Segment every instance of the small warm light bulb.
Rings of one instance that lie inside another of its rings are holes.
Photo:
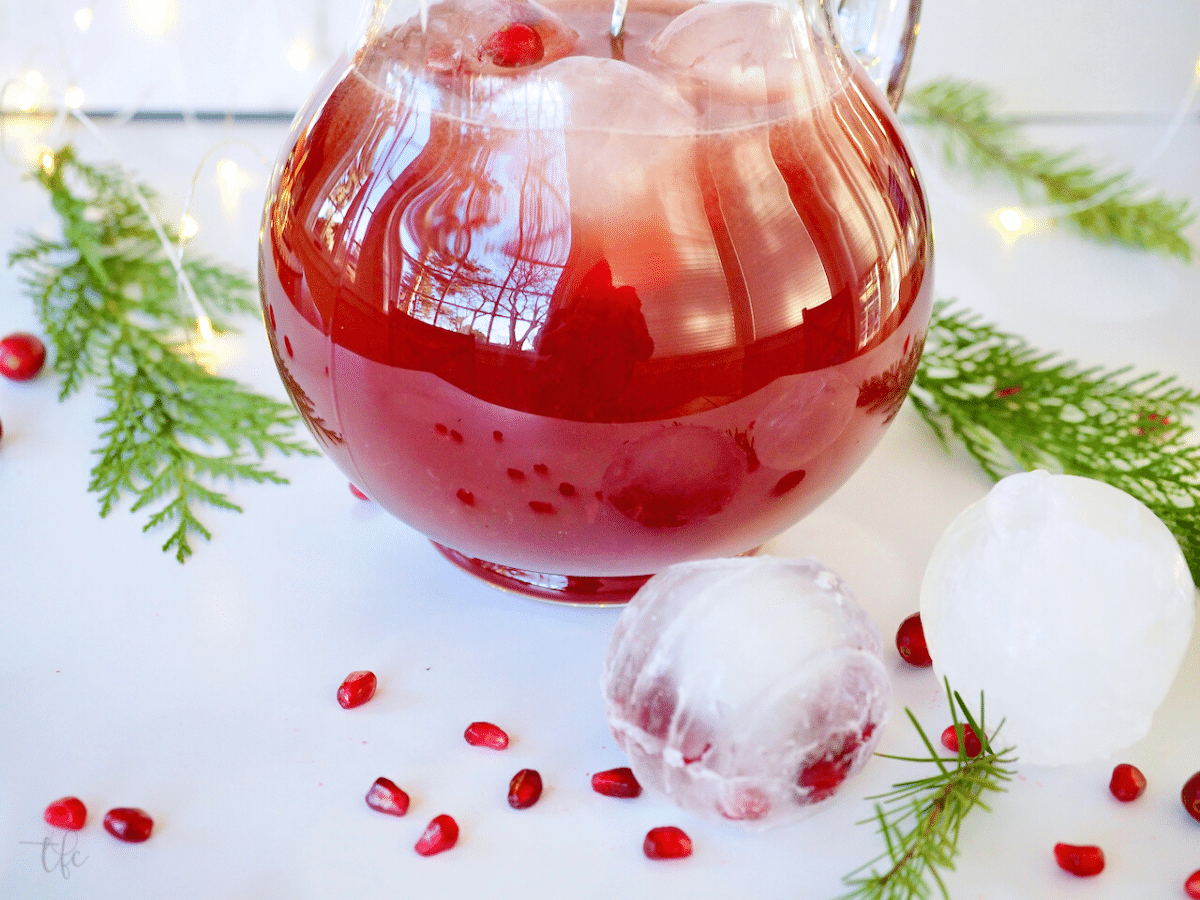
[[[202,314],[197,320],[197,329],[200,339],[205,342],[213,341],[214,334],[210,318]]]
[[[78,29],[85,32],[89,29],[93,19],[93,9],[89,7],[84,7],[77,10],[74,15],[74,21]]]
[[[189,214],[184,214],[180,223],[179,230],[180,238],[185,240],[195,236],[199,229],[197,221]]]
[[[287,51],[287,59],[290,66],[297,71],[302,71],[308,67],[312,58],[312,52],[308,43],[303,39],[296,39]]]
[[[221,160],[217,166],[217,174],[223,185],[227,190],[236,191],[239,185],[240,173],[240,169],[236,162],[227,158]]]
[[[71,109],[80,109],[83,105],[85,97],[82,89],[75,85],[71,85],[64,94],[64,102],[67,107]]]
[[[56,161],[54,153],[46,148],[39,154],[38,163],[41,169],[48,175],[52,175],[56,167]]]
[[[1026,221],[1024,216],[1019,210],[1011,208],[1001,209],[997,214],[997,219],[1002,228],[1012,233],[1018,233],[1025,229],[1026,225]]]
[[[132,15],[137,25],[144,31],[152,35],[163,34],[173,28],[178,18],[179,9],[177,0],[128,0]]]

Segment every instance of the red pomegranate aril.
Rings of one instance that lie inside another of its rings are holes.
[[[369,500],[370,498],[353,483],[349,483],[349,489],[353,496],[360,500]]]
[[[508,804],[515,809],[524,809],[532,806],[539,800],[543,789],[543,783],[539,772],[533,769],[523,769],[514,776],[510,783],[508,795]]]
[[[619,767],[593,774],[591,781],[594,792],[607,796],[621,798],[636,798],[641,794],[642,789],[640,784],[629,767]]]
[[[1057,863],[1063,870],[1080,877],[1094,876],[1103,871],[1105,864],[1104,852],[1096,845],[1074,845],[1063,843],[1057,843],[1054,848],[1054,852]]]
[[[153,819],[142,810],[137,808],[113,808],[106,813],[103,824],[106,831],[120,840],[130,843],[141,843],[150,837],[153,826]]]
[[[1184,883],[1184,890],[1188,897],[1193,898],[1193,900],[1200,900],[1200,869],[1190,875]]]
[[[1138,768],[1130,764],[1121,763],[1114,767],[1111,777],[1109,787],[1110,791],[1114,797],[1123,802],[1130,802],[1137,799],[1144,793],[1147,783],[1145,776]]]
[[[970,758],[978,757],[982,750],[982,744],[978,736],[970,725],[962,724],[958,726],[948,726],[941,735],[941,743],[947,749],[955,753],[959,752],[959,736],[958,729],[961,729],[964,736],[965,755]]]
[[[690,856],[692,852],[692,842],[686,833],[676,826],[662,826],[651,829],[646,835],[643,846],[644,854],[651,859],[678,859]]]
[[[368,806],[382,813],[395,816],[404,816],[408,809],[410,801],[409,795],[388,778],[380,777],[373,784],[369,790],[365,799]]]
[[[55,827],[72,830],[82,829],[86,821],[87,812],[84,803],[77,798],[68,796],[59,799],[48,805],[44,813],[44,818],[47,823]]]
[[[929,653],[919,612],[914,613],[902,621],[897,631],[895,641],[897,649],[902,659],[911,666],[918,667],[928,667],[932,665],[932,660]]]
[[[499,750],[507,748],[509,741],[509,737],[506,732],[494,724],[483,721],[478,721],[470,724],[464,732],[464,737],[468,744]]]
[[[1184,785],[1181,792],[1181,799],[1185,809],[1192,818],[1200,822],[1200,771],[1191,776]]]
[[[538,63],[544,56],[544,43],[539,33],[528,24],[517,22],[508,25],[493,33],[479,50],[479,58],[500,67],[511,68]]]
[[[40,339],[33,335],[24,333],[15,333],[0,339],[0,375],[15,381],[23,381],[31,379],[40,372],[45,362],[46,354],[45,346]]]
[[[377,686],[377,678],[372,671],[361,670],[353,672],[344,679],[337,691],[337,699],[340,706],[345,709],[351,709],[362,705],[371,700],[375,693]]]
[[[430,856],[451,849],[457,842],[459,835],[459,830],[456,822],[450,815],[442,814],[435,817],[427,826],[415,845],[415,849],[418,854],[425,856]]]

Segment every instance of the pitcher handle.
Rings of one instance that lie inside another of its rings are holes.
[[[836,0],[841,31],[847,46],[858,58],[872,79],[884,92],[893,108],[899,107],[911,61],[911,55],[919,29],[920,0]]]

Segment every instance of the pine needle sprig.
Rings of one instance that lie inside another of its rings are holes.
[[[1170,200],[1127,172],[1106,173],[1084,159],[1080,151],[1052,152],[1026,146],[1015,123],[995,114],[993,96],[982,86],[944,78],[909,92],[905,98],[906,120],[940,137],[942,156],[949,165],[961,167],[979,176],[989,172],[1003,175],[1015,186],[1024,202],[1045,203],[1063,207],[1057,221],[1065,218],[1084,234],[1100,240],[1172,256],[1190,263],[1194,249],[1183,233],[1195,217],[1186,199]]]
[[[63,225],[61,241],[29,235],[8,260],[23,269],[21,279],[53,348],[54,367],[60,379],[60,399],[66,399],[92,379],[108,409],[98,420],[102,428],[88,487],[99,496],[100,516],[105,517],[125,498],[132,497],[131,511],[152,510],[143,530],[172,527],[163,548],[182,562],[192,554],[191,537],[212,537],[195,513],[199,505],[240,512],[240,507],[211,485],[215,482],[283,483],[287,480],[263,466],[266,454],[315,455],[317,451],[294,435],[299,419],[289,404],[255,394],[234,381],[208,371],[192,351],[189,336],[197,325],[196,310],[181,300],[179,275],[146,211],[154,196],[146,187],[131,184],[118,169],[88,166],[67,145],[35,171]],[[204,260],[184,260],[181,267],[215,334],[229,331],[229,317],[255,310],[253,282]]]
[[[1176,536],[1195,580],[1200,584],[1200,446],[1191,440],[1185,417],[1200,406],[1200,393],[1157,374],[1132,375],[1130,369],[1083,368],[1031,347],[1022,339],[942,302],[936,305],[923,356],[910,396],[916,409],[947,448],[951,438],[957,439],[990,478],[998,479],[1017,470],[1043,469],[1101,480],[1129,493],[1150,508]]]
[[[974,808],[989,809],[983,798],[989,792],[1000,792],[1015,773],[1010,767],[1015,761],[1014,748],[996,750],[992,742],[1000,728],[988,735],[982,695],[978,717],[974,716],[959,694],[945,684],[953,724],[957,728],[964,724],[978,735],[982,749],[974,758],[966,755],[966,740],[960,740],[958,754],[953,757],[941,756],[911,710],[905,710],[928,755],[913,757],[879,754],[882,758],[931,765],[938,771],[928,776],[894,784],[890,792],[866,798],[874,803],[874,816],[858,824],[874,823],[886,846],[883,852],[842,879],[850,890],[837,900],[928,900],[935,887],[943,898],[950,898],[942,873],[953,869],[959,852],[960,829],[965,818]]]

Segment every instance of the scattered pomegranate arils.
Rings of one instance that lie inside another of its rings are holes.
[[[139,808],[113,808],[106,813],[103,823],[105,830],[118,839],[130,843],[141,843],[150,837],[153,827],[153,821],[149,815]]]
[[[543,783],[539,772],[533,769],[523,769],[514,776],[510,783],[508,795],[508,804],[515,809],[524,809],[532,806],[539,800],[543,789]]]
[[[1184,785],[1181,792],[1181,799],[1185,809],[1191,817],[1200,822],[1200,771],[1191,776]]]
[[[33,335],[24,333],[15,333],[0,339],[0,375],[15,381],[23,381],[31,379],[40,372],[45,362],[46,354],[45,346],[40,339]]]
[[[502,750],[508,747],[509,737],[505,731],[490,722],[478,721],[470,724],[464,732],[464,737],[468,744],[487,747],[493,749]]]
[[[1138,768],[1130,764],[1121,763],[1114,767],[1110,781],[1109,788],[1113,796],[1123,802],[1130,802],[1137,799],[1144,793],[1147,783],[1145,776]]]
[[[621,798],[636,798],[642,793],[642,787],[629,767],[619,767],[593,774],[591,780],[593,790],[605,796]]]
[[[982,750],[982,742],[969,724],[961,724],[957,726],[948,726],[941,735],[941,743],[947,749],[955,753],[959,752],[959,738],[957,729],[961,729],[964,735],[965,755],[970,758],[978,757]]]
[[[68,796],[57,800],[48,805],[44,813],[44,818],[47,823],[55,827],[72,830],[82,829],[86,821],[87,812],[84,803],[77,798]]]
[[[380,777],[372,785],[365,798],[367,804],[373,809],[386,814],[396,816],[404,816],[408,809],[410,801],[409,795],[388,778]]]
[[[339,705],[346,709],[354,708],[362,705],[369,701],[374,696],[377,685],[377,678],[373,672],[363,670],[353,672],[346,677],[337,690],[337,698]]]
[[[911,666],[918,667],[930,667],[932,663],[923,630],[920,614],[914,613],[903,620],[898,629],[895,640],[897,649],[902,659]]]
[[[528,24],[518,22],[507,25],[492,34],[479,49],[479,58],[499,67],[510,68],[531,65],[541,61],[545,52],[544,43],[539,33]]]
[[[1103,871],[1105,864],[1104,853],[1100,847],[1092,845],[1072,845],[1064,843],[1057,843],[1054,848],[1054,852],[1057,863],[1063,870],[1080,877],[1094,876]]]
[[[689,857],[692,852],[692,842],[688,835],[678,827],[672,826],[662,826],[651,829],[647,834],[643,844],[643,849],[646,856],[651,859],[677,859]]]
[[[1196,870],[1184,881],[1184,890],[1188,897],[1200,900],[1200,870]]]
[[[430,856],[451,849],[456,843],[459,836],[459,829],[455,820],[450,815],[442,814],[435,817],[427,826],[415,845],[415,849],[418,854],[425,856]]]

